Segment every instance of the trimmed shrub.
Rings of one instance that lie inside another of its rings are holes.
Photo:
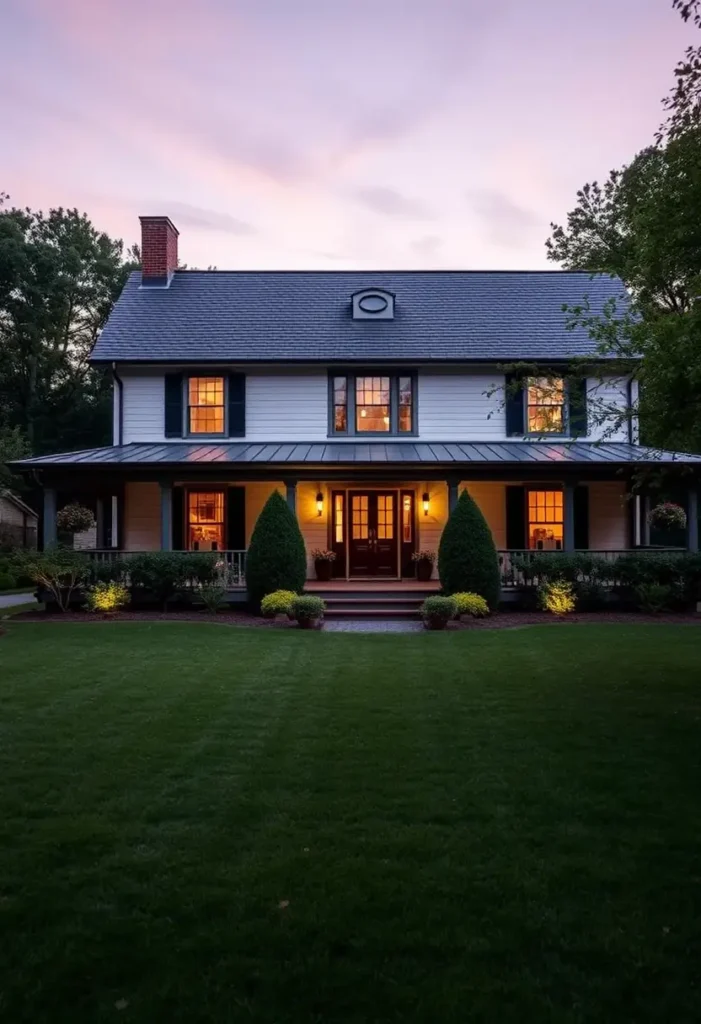
[[[466,592],[452,595],[457,607],[456,614],[456,618],[460,618],[463,615],[469,615],[473,617],[484,617],[489,615],[489,608],[484,598],[477,594]]]
[[[87,558],[79,552],[55,546],[42,552],[26,552],[15,556],[15,561],[21,573],[49,593],[52,600],[62,612],[67,610],[75,593],[89,578],[90,567]]]
[[[115,613],[128,604],[130,600],[130,594],[127,588],[123,583],[113,581],[109,582],[98,582],[87,589],[86,596],[86,606],[90,612],[100,612],[104,614]]]
[[[675,597],[674,588],[670,585],[659,583],[643,583],[634,588],[634,595],[637,606],[640,610],[648,614],[658,614],[669,609]]]
[[[326,607],[325,603],[322,598],[314,595],[307,595],[303,596],[296,596],[293,600],[290,607],[292,615],[301,627],[308,628],[323,617]]]
[[[420,609],[425,627],[429,629],[444,629],[450,620],[456,617],[457,603],[453,597],[434,595],[425,599]]]
[[[116,558],[114,559],[99,561],[91,561],[89,567],[89,579],[95,583],[108,583],[113,582],[126,583],[128,576],[128,560]]]
[[[438,570],[443,590],[450,595],[461,592],[473,592],[483,597],[491,610],[497,608],[500,596],[500,576],[497,553],[490,529],[480,510],[467,491],[463,490],[446,524],[441,537],[438,556]]]
[[[193,585],[202,587],[214,583],[216,578],[218,557],[216,554],[201,552],[191,552],[179,555],[185,564],[185,572],[187,581]]]
[[[16,578],[8,572],[0,572],[0,591],[13,589],[16,588],[17,584]]]
[[[95,518],[91,510],[75,502],[67,505],[58,511],[56,518],[56,524],[59,531],[64,533],[71,534],[85,531],[95,526]]]
[[[254,609],[258,611],[265,595],[280,589],[290,590],[298,593],[303,589],[306,578],[306,553],[303,539],[296,517],[280,493],[274,490],[261,512],[255,525],[246,558],[246,580],[249,598]]]
[[[148,590],[166,611],[168,605],[187,584],[192,575],[188,556],[174,552],[161,551],[138,554],[128,558],[128,570],[132,588]]]
[[[573,584],[562,580],[555,580],[543,585],[539,591],[539,604],[542,610],[549,612],[557,616],[562,616],[575,611],[576,601]]]
[[[284,590],[278,590],[265,596],[261,603],[261,612],[264,617],[273,618],[279,614],[291,615],[291,606],[297,595],[294,591]]]
[[[600,556],[583,552],[570,553],[560,552],[534,552],[513,557],[513,565],[516,570],[522,573],[525,579],[530,582],[536,581],[543,583],[555,580],[562,580],[576,584],[582,580],[597,581],[614,578],[613,563]]]

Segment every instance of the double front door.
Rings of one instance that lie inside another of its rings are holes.
[[[398,565],[397,493],[393,491],[386,492],[372,491],[350,491],[349,496],[349,572],[351,576],[398,576]]]

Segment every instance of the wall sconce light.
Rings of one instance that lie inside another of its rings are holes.
[[[427,516],[429,512],[429,504],[430,500],[428,492],[424,492],[422,496],[423,510],[425,516]]]
[[[324,500],[322,492],[319,491],[316,496],[317,517],[321,517],[323,513],[323,502]]]

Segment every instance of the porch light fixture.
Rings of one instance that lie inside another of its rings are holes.
[[[422,496],[423,510],[425,516],[427,516],[429,512],[429,508],[430,498],[428,492],[424,492]]]
[[[322,492],[319,491],[316,496],[317,517],[321,517],[323,513],[323,504],[324,500]]]

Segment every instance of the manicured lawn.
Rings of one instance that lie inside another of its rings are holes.
[[[11,1024],[60,1022],[372,1024],[382,1022],[513,1024],[690,1024],[701,1019],[701,632],[697,627],[559,626],[507,632],[402,635],[312,634],[164,623],[66,625],[9,623],[0,646],[0,1019]]]

